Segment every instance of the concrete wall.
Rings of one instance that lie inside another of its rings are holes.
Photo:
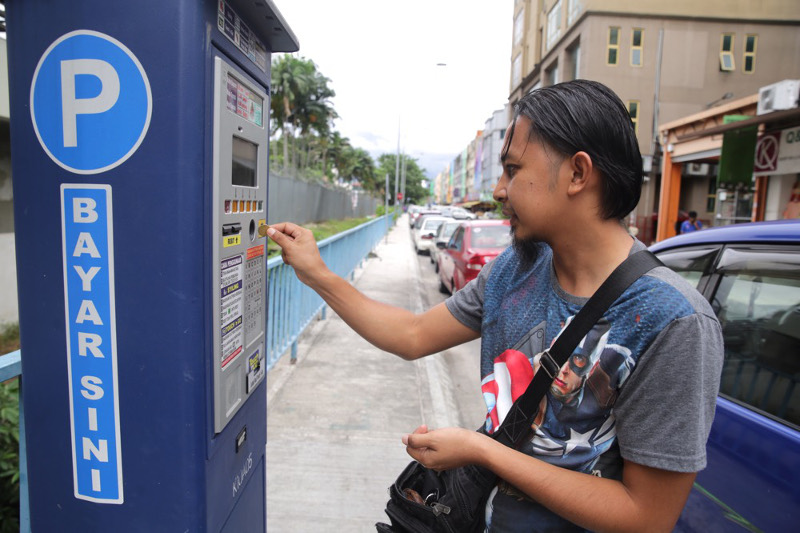
[[[0,233],[0,287],[3,287],[0,291],[0,327],[6,324],[14,323],[18,321],[18,299],[16,273],[14,233]]]
[[[302,181],[271,174],[270,179],[268,202],[268,223],[272,224],[277,222],[288,221],[300,224],[329,220],[351,218],[358,218],[375,214],[376,207],[383,204],[380,200],[362,192],[327,187],[322,184]]]

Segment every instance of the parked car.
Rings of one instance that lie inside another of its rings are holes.
[[[510,225],[509,220],[471,220],[462,222],[453,234],[447,245],[442,247],[438,256],[438,271],[440,283],[440,291],[444,293],[453,293],[462,288],[470,281],[476,277],[485,264],[489,262],[511,244]]]
[[[649,247],[664,263],[686,279],[710,302],[721,323],[725,347],[725,357],[715,417],[707,447],[708,467],[700,472],[675,531],[796,531],[800,522],[800,358],[800,220],[735,225],[708,229],[674,237]]]
[[[419,217],[412,232],[413,241],[417,254],[429,253],[433,245],[434,236],[440,225],[447,221],[453,219],[439,215],[425,215]]]
[[[438,256],[441,252],[440,243],[444,245],[442,248],[446,247],[446,245],[455,231],[462,221],[453,219],[445,222],[444,224],[440,225],[433,239],[433,244],[430,249],[430,258],[435,267],[435,272],[439,272]]]
[[[409,215],[409,221],[410,227],[414,228],[417,222],[421,216],[430,215],[441,215],[441,211],[437,209],[432,209],[422,208],[415,211]]]
[[[476,219],[478,217],[473,213],[463,208],[458,206],[444,206],[439,208],[442,215],[451,217],[455,219],[466,220]]]

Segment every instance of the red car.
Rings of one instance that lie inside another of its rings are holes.
[[[463,222],[455,231],[447,244],[437,243],[440,250],[438,257],[440,291],[444,293],[452,293],[462,288],[471,280],[476,278],[483,266],[496,257],[511,244],[510,225],[509,220],[472,220]]]

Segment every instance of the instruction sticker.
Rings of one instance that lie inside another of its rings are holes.
[[[221,337],[221,367],[224,368],[243,351],[244,330],[243,321],[243,280],[244,262],[241,254],[221,261],[220,273],[221,277],[220,289],[221,305]]]
[[[262,347],[261,345],[248,357],[247,374],[247,379],[246,384],[247,388],[246,392],[249,394],[263,378],[265,374],[264,356]]]
[[[219,31],[223,33],[241,52],[261,70],[267,72],[267,66],[268,54],[265,46],[238,15],[228,3],[223,0],[218,0],[218,9],[217,22]]]
[[[226,108],[232,112],[260,127],[263,126],[263,99],[232,76],[228,74],[226,85]]]
[[[231,236],[227,236],[223,238],[223,247],[227,247],[236,246],[241,244],[241,235],[233,235]]]

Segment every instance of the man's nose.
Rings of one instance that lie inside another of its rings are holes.
[[[493,191],[493,197],[495,201],[502,202],[506,199],[506,183],[505,179],[502,175],[496,185]]]

